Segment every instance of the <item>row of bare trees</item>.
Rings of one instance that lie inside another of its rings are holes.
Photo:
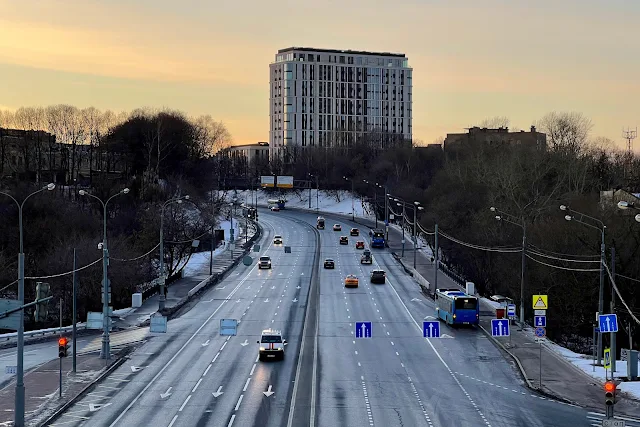
[[[191,138],[197,145],[197,156],[204,157],[210,156],[231,143],[231,136],[223,123],[216,121],[209,115],[189,118],[181,112],[165,109],[140,108],[130,112],[114,112],[110,110],[103,111],[92,107],[82,109],[69,105],[60,104],[43,107],[21,107],[14,111],[0,110],[0,128],[28,131],[45,131],[55,135],[56,142],[64,144],[68,147],[68,181],[73,182],[78,179],[79,170],[83,160],[88,164],[90,170],[108,171],[115,162],[114,155],[104,144],[110,134],[133,117],[155,122],[146,129],[145,137],[142,141],[148,154],[154,152],[158,153],[153,162],[148,162],[147,175],[157,177],[160,165],[175,142],[167,133],[164,119],[178,116],[188,122],[192,133]],[[39,181],[43,166],[42,158],[46,150],[43,146],[47,141],[40,141],[39,136],[33,144],[25,140],[21,147],[25,172],[36,171],[36,176]],[[0,174],[5,174],[7,146],[5,140],[0,132],[1,155],[0,160]],[[89,150],[80,150],[81,145]]]

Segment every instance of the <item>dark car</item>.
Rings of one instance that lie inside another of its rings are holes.
[[[383,283],[383,285],[386,281],[386,272],[383,270],[373,270],[371,273],[370,279],[371,283]]]
[[[348,237],[346,236],[341,236],[339,242],[342,245],[347,245],[348,243]]]
[[[359,229],[356,228],[352,228],[350,231],[350,235],[353,236],[359,236]]]
[[[324,262],[324,268],[327,269],[335,269],[335,263],[333,259],[327,258]]]

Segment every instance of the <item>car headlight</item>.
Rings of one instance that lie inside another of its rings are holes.
[[[261,346],[260,349],[260,351],[262,351],[266,350],[266,348]]]

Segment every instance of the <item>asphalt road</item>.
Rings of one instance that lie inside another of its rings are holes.
[[[327,216],[327,230],[314,231],[316,215],[285,211],[277,213],[261,212],[260,220],[265,230],[261,253],[272,256],[272,271],[239,265],[227,279],[205,294],[194,308],[168,324],[168,334],[157,334],[134,352],[129,360],[52,425],[125,426],[279,426],[283,427],[330,426],[440,426],[513,426],[554,427],[599,425],[600,414],[547,399],[528,390],[511,364],[482,332],[474,328],[453,329],[441,324],[443,339],[422,339],[421,322],[434,314],[433,303],[421,295],[417,286],[385,250],[375,250],[373,266],[359,264],[360,250],[354,249],[355,240],[368,240],[368,229],[360,225],[361,237],[349,237],[349,245],[338,245],[338,240],[353,224]],[[270,327],[282,330],[288,343],[284,362],[258,362],[258,340],[261,330]],[[225,318],[240,319],[237,337],[219,336],[219,320]],[[386,284],[369,284],[369,272],[377,266],[386,270],[389,278]],[[372,321],[372,337],[356,338],[355,322]],[[344,289],[345,275],[356,274],[361,281],[358,289]],[[293,253],[271,244],[274,234],[281,234]],[[336,260],[336,270],[322,269],[323,259],[330,257]],[[333,232],[330,227],[335,222],[342,224],[343,232]],[[448,286],[444,274],[438,284]]]
[[[316,259],[316,231],[294,220],[284,221],[265,212],[260,218],[265,231],[260,253],[253,255],[268,255],[272,258],[273,270],[259,270],[256,263],[249,267],[239,265],[226,279],[204,295],[196,306],[179,318],[169,322],[167,334],[157,334],[133,353],[131,358],[93,391],[71,408],[52,425],[131,426],[137,425],[168,426],[286,426],[289,416],[308,292]],[[258,362],[258,341],[262,330],[270,327],[281,330],[288,342],[285,360],[277,362]],[[219,323],[222,318],[240,319],[237,337],[219,336]],[[291,245],[292,253],[284,254],[284,247],[272,245],[273,234],[282,234],[285,245]],[[299,386],[296,394],[305,398],[304,387]],[[300,412],[303,416],[310,410],[301,406]]]
[[[373,250],[374,262],[372,266],[359,264],[360,251],[355,249],[355,240],[363,240],[368,248],[368,228],[340,219],[336,220],[326,214],[328,228],[320,232],[322,259],[329,257],[336,260],[336,270],[322,270],[320,274],[320,325],[318,343],[318,425],[363,426],[510,426],[552,427],[600,425],[601,414],[545,398],[527,389],[515,368],[478,328],[450,328],[441,323],[441,332],[446,337],[438,339],[422,339],[422,322],[435,315],[435,305],[420,293],[419,288],[386,250]],[[354,338],[356,321],[372,321],[372,338]],[[369,284],[369,274],[376,267],[388,271],[387,284]],[[343,280],[347,274],[356,274],[360,280],[359,289],[345,289]],[[360,227],[361,237],[349,237],[349,245],[339,245],[339,235],[347,235],[351,227]],[[282,212],[282,216],[294,216],[315,224],[316,214]],[[443,273],[438,279],[441,287],[454,286]],[[343,232],[333,232],[330,227],[336,222],[342,225]],[[640,425],[627,420],[627,425]]]

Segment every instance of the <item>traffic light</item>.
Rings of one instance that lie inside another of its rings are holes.
[[[68,339],[65,337],[60,337],[58,341],[59,347],[59,356],[60,358],[65,357],[67,357],[68,347]]]
[[[607,406],[611,406],[615,404],[615,398],[616,386],[615,382],[611,381],[607,381],[604,385],[605,395],[605,403]]]
[[[48,315],[48,301],[46,301],[35,305],[35,312],[34,316],[36,322],[45,322]],[[50,285],[45,282],[36,282],[36,301],[49,297],[51,293]]]

